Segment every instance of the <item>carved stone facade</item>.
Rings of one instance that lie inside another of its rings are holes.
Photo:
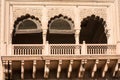
[[[63,78],[72,79],[72,76],[74,76],[74,79],[96,79],[99,77],[99,79],[109,79],[114,78],[113,79],[119,80],[120,74],[120,41],[120,0],[1,0],[3,4],[0,7],[0,19],[1,17],[0,24],[0,80],[3,80],[12,78],[16,79],[16,75],[11,75],[17,73],[17,67],[19,70],[18,79],[26,79],[24,75],[24,74],[29,76],[26,76],[33,79],[37,79],[37,78],[40,74],[42,77],[42,79],[49,79],[49,76],[53,78],[57,79],[61,78],[61,74]],[[12,44],[10,40],[12,40],[12,37],[11,37],[14,26],[14,21],[21,16],[28,14],[32,15],[36,17],[41,21],[42,27],[41,37],[43,38],[43,43],[41,44]],[[93,14],[100,17],[104,19],[105,22],[106,20],[107,25],[106,29],[110,29],[109,33],[110,37],[107,44],[86,44],[83,40],[83,44],[79,44],[79,35],[80,31],[81,21],[88,16],[90,16]],[[74,23],[74,27],[73,31],[76,32],[72,35],[74,39],[75,37],[75,43],[73,44],[49,44],[46,38],[48,29],[48,23],[50,19],[60,15],[66,16]],[[28,68],[29,68],[31,72],[27,74],[26,72]],[[7,13],[7,9],[8,11],[10,13]],[[87,78],[86,77],[87,74]]]
[[[88,17],[86,16],[91,16],[93,14],[100,17],[101,18],[103,18],[106,22],[107,18],[107,8],[106,7],[104,8],[98,8],[100,7],[96,8],[91,8],[87,7],[89,8],[84,8],[80,9],[82,8],[78,9],[80,10],[79,15],[80,13],[80,21],[82,21],[82,19]]]
[[[42,14],[42,7],[13,7],[13,20],[15,21],[17,18],[23,16],[21,15],[25,15],[28,14],[33,15],[38,18],[40,19],[38,20],[41,20]]]
[[[76,6],[46,6],[47,10],[47,16],[45,16],[49,18],[48,19],[47,21],[51,20],[49,19],[60,14],[65,15],[63,16],[67,16],[70,17],[75,23],[74,19],[75,21],[75,12],[74,10]],[[85,19],[87,16],[91,16],[93,14],[102,18],[106,21],[107,19],[107,8],[105,7],[101,8],[97,7],[97,8],[95,7],[81,8],[79,5],[78,10],[79,11],[77,11],[79,15],[78,20],[79,18],[80,24],[84,17]],[[34,16],[39,18],[39,20],[42,20],[42,15],[43,17],[42,11],[43,9],[41,8],[45,6],[39,6],[39,7],[37,6],[35,7],[13,7],[13,19],[14,21],[19,17],[26,14],[34,15]]]
[[[50,18],[58,15],[61,14],[65,16],[67,16],[71,18],[72,18],[73,21],[75,16],[74,11],[74,6],[66,6],[68,7],[62,6],[57,7],[59,6],[54,6],[52,7],[48,7],[48,17],[50,21]]]

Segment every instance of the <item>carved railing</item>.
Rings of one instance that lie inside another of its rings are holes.
[[[13,55],[42,55],[42,51],[44,46],[40,44],[14,44],[13,47]]]
[[[116,45],[100,44],[78,44],[80,45],[72,44],[49,44],[45,45],[39,44],[15,44],[11,47],[13,47],[12,51],[12,55],[103,55],[108,54],[106,55],[116,54]]]
[[[69,44],[50,44],[50,54],[53,55],[68,55],[81,54],[81,45]]]
[[[87,44],[87,54],[91,54],[89,55],[96,54],[98,55],[103,54],[108,54],[106,55],[111,54],[109,55],[113,54],[116,54],[116,45],[112,45],[104,44]]]

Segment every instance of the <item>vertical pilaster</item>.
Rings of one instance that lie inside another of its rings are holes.
[[[115,10],[114,14],[115,12],[116,24],[116,30],[117,34],[116,35],[117,41],[120,41],[120,30],[119,17],[119,13],[120,15],[119,10],[118,5],[119,7],[118,2],[120,0],[115,0],[115,5],[114,3],[115,7]]]
[[[108,44],[114,43],[115,41],[116,36],[113,35],[115,35],[114,32],[115,34],[114,29],[114,23],[115,25],[114,20],[114,16],[113,18],[114,14],[110,12],[114,12],[113,6],[114,7],[112,3],[109,7],[108,5],[107,12],[107,19],[106,23],[107,21],[107,26],[105,27],[107,31],[108,30],[107,34],[106,32],[107,40]]]
[[[43,29],[43,44],[47,43],[46,42],[46,41],[47,29]]]
[[[3,34],[4,28],[4,21],[5,7],[5,0],[1,0],[1,16],[0,14],[1,18],[0,33],[0,80],[5,80],[3,68],[4,68],[2,64],[1,56],[4,54],[4,50],[3,52],[4,46],[3,48],[4,44],[4,32]]]
[[[75,29],[75,43],[78,44],[79,44],[79,35],[80,29],[80,25],[79,12],[78,6],[75,6],[74,11],[75,19],[74,17]]]
[[[7,51],[5,49],[6,45],[4,43],[4,33],[5,21],[5,0],[1,0],[1,20],[0,33],[0,38],[1,50],[1,54],[0,52],[1,56],[5,54],[7,54],[5,52]]]
[[[47,29],[48,29],[47,25],[48,23],[47,10],[46,6],[43,6],[42,15],[42,23],[43,35],[43,44],[47,43],[46,42]]]
[[[78,47],[79,43],[79,39],[80,27],[80,23],[79,14],[79,10],[78,6],[76,6],[74,7],[74,11],[75,19],[74,17],[75,29],[74,27],[75,31],[75,41],[76,47],[75,54],[79,55],[80,54],[79,45]]]
[[[0,35],[1,39],[0,37],[1,41],[1,44],[4,44],[4,34],[3,30],[4,32],[5,19],[5,0],[1,0],[1,27],[0,25],[1,31],[0,29],[1,33],[0,32],[1,36]]]

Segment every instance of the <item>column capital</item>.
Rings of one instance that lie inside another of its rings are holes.
[[[43,35],[46,35],[47,33],[47,29],[43,29]]]
[[[79,34],[80,33],[80,29],[76,29],[75,32],[75,34]]]

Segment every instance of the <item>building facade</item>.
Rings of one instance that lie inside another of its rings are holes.
[[[0,80],[26,80],[31,79],[29,80],[50,79],[61,79],[66,80],[64,79],[75,80],[75,79],[82,80],[92,80],[96,79],[101,80],[101,79],[106,80],[106,79],[110,80],[119,80],[120,76],[120,22],[120,11],[120,1],[118,0],[61,0],[63,1],[57,0],[19,0],[21,1],[15,0],[1,0],[1,5],[0,37]]]

